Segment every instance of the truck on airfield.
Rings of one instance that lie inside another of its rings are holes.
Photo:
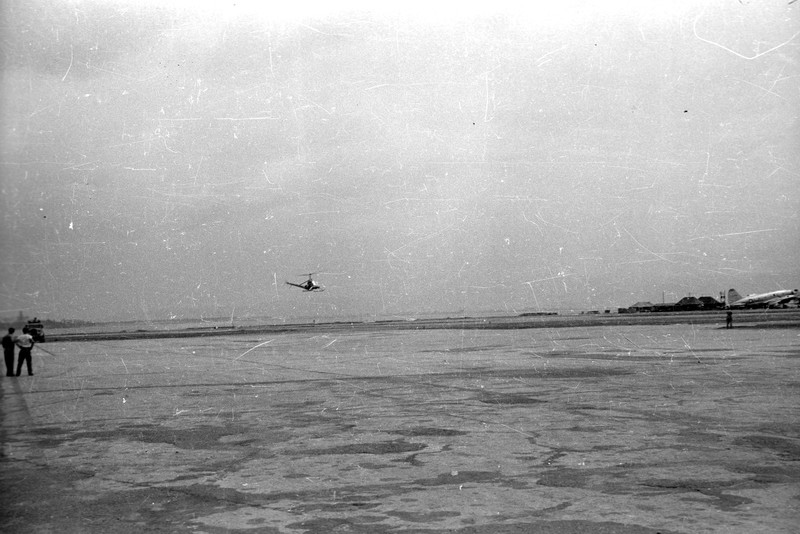
[[[45,338],[44,329],[42,322],[35,318],[33,320],[28,320],[26,325],[28,332],[33,338],[34,342],[41,343],[45,342]]]

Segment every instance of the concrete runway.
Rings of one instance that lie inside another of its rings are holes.
[[[712,324],[494,330],[336,331],[206,337],[44,343],[33,350],[34,377],[2,378],[2,532],[69,532],[462,533],[790,533],[800,522],[800,328],[746,328],[726,330]]]

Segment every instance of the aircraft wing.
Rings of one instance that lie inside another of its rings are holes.
[[[769,307],[780,307],[788,305],[792,303],[797,304],[800,299],[797,295],[789,295],[787,296],[779,297],[771,300],[767,303]]]

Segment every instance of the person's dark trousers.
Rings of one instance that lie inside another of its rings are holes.
[[[23,364],[25,361],[27,364],[28,375],[33,375],[32,368],[31,349],[20,349],[18,357],[18,363],[16,372],[16,376],[20,376]]]
[[[14,376],[14,354],[13,350],[9,351],[4,350],[4,355],[7,372],[6,376]]]

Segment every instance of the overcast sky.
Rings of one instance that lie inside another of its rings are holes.
[[[10,0],[2,3],[2,264],[0,271],[2,313],[57,318],[102,319],[265,315],[282,318],[476,311],[589,310],[707,295],[732,287],[744,294],[800,286],[800,89],[800,3],[777,1],[532,3],[527,10],[476,11],[467,4],[431,12],[410,1],[403,11],[368,12],[337,4],[296,11],[236,3]],[[284,284],[312,271],[327,291],[312,295]]]

